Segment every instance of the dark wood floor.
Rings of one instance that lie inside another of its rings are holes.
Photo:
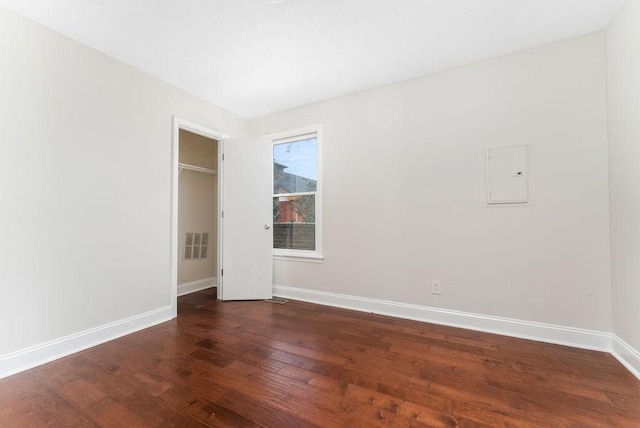
[[[291,301],[283,305],[260,302],[218,302],[211,290],[179,298],[179,318],[11,377],[0,380],[0,427],[166,427],[241,426],[295,427],[301,426],[348,427],[392,426],[397,427],[453,426],[640,427],[640,382],[608,354],[558,346]]]

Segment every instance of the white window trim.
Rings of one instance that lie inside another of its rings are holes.
[[[324,260],[323,245],[323,206],[322,147],[322,125],[317,124],[299,128],[265,135],[264,138],[272,140],[273,145],[299,140],[314,133],[317,140],[317,185],[315,202],[316,210],[316,242],[316,251],[305,250],[273,249],[274,260],[296,261],[320,263]],[[272,184],[271,188],[273,189],[273,173],[272,176]]]

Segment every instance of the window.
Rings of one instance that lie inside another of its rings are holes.
[[[321,167],[320,158],[321,134],[319,125],[308,128],[270,135],[266,137],[273,140],[273,236],[274,256],[284,258],[299,258],[322,259],[321,212]]]

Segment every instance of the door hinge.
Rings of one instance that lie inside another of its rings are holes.
[[[224,152],[222,155],[222,159],[224,162]]]
[[[224,211],[221,212],[221,217],[224,218]]]
[[[221,276],[223,276],[223,274],[224,270],[222,268],[221,270]]]

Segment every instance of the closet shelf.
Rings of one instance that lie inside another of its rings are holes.
[[[183,170],[189,170],[208,174],[215,175],[217,174],[217,171],[212,169],[197,166],[183,163],[178,163],[179,171],[180,172]]]

